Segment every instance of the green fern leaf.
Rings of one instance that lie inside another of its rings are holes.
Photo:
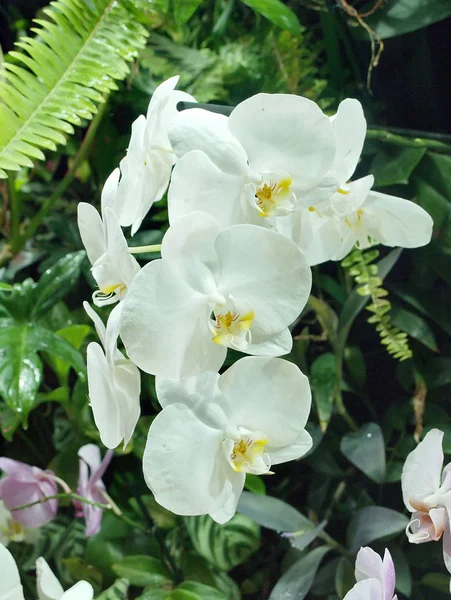
[[[73,125],[79,125],[82,119],[91,119],[97,110],[96,105],[104,101],[111,90],[118,89],[115,80],[123,80],[129,71],[127,63],[135,58],[138,49],[145,45],[147,33],[144,27],[136,22],[135,16],[118,0],[62,0],[56,0],[43,10],[48,19],[34,19],[38,27],[31,28],[36,37],[22,37],[15,45],[23,51],[14,50],[7,54],[0,73],[0,178],[8,177],[6,171],[33,166],[32,159],[44,160],[43,150],[55,150],[57,145],[66,143],[66,135],[73,133]]]

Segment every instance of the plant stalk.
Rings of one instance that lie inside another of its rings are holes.
[[[132,254],[136,254],[154,252],[160,252],[161,250],[162,245],[160,244],[156,244],[154,245],[140,246],[130,247],[128,248],[131,255]]]

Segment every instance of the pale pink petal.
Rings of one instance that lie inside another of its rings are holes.
[[[378,580],[374,579],[364,579],[366,580],[359,581],[345,596],[344,600],[384,600],[383,596],[383,592],[380,584]]]
[[[396,580],[394,564],[390,553],[388,549],[385,549],[384,557],[383,562],[383,580],[382,584],[384,591],[384,600],[391,600],[395,590],[395,584]]]

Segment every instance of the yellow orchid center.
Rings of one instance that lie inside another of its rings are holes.
[[[250,304],[245,301],[237,301],[230,297],[224,304],[216,304],[214,308],[214,319],[210,321],[210,329],[213,335],[212,341],[219,345],[223,345],[235,348],[239,350],[246,350],[247,347],[251,340],[251,335],[250,330],[255,314]]]
[[[291,212],[294,204],[293,195],[291,191],[292,179],[289,175],[279,179],[271,179],[263,183],[257,188],[255,193],[256,201],[256,205],[259,211],[259,216],[264,217],[279,215],[285,215]]]
[[[235,443],[230,457],[232,466],[233,469],[238,472],[250,472],[253,465],[261,460],[265,451],[265,447],[268,442],[267,438],[254,440],[251,436],[250,438],[240,440]]]

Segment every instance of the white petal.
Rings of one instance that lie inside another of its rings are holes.
[[[205,370],[217,371],[223,363],[226,355],[226,348],[213,343],[208,324],[210,307],[204,295],[196,291],[183,280],[178,269],[160,258],[146,265],[135,278],[123,303],[120,334],[130,358],[139,367],[146,372],[157,375],[169,377],[181,377],[195,374]]]
[[[348,254],[354,245],[356,240],[355,236],[352,230],[348,227],[336,222],[333,218],[326,215],[320,216],[316,213],[307,209],[303,211],[301,218],[301,229],[299,242],[309,266],[320,264],[329,260],[340,260]]]
[[[226,414],[230,422],[251,431],[260,431],[266,434],[270,447],[284,447],[296,442],[305,426],[311,408],[311,392],[307,377],[293,363],[277,358],[245,357],[236,362],[220,377],[219,387],[227,400]]]
[[[90,583],[86,581],[80,581],[73,586],[62,595],[60,600],[92,600],[94,596],[94,591]]]
[[[105,326],[100,317],[91,306],[88,302],[84,301],[83,306],[86,312],[93,322],[98,336],[103,346],[105,347],[105,340],[106,330]]]
[[[384,553],[383,564],[383,579],[381,583],[384,590],[384,598],[391,600],[393,596],[395,590],[396,578],[395,569],[392,557],[388,549],[386,548]]]
[[[119,279],[128,287],[136,274],[140,269],[139,262],[129,253],[127,242],[115,214],[110,208],[106,208],[104,217],[107,236],[107,252],[113,263],[114,268],[117,273]]]
[[[227,522],[235,515],[238,502],[244,487],[246,474],[244,473],[233,473],[233,477],[231,478],[232,486],[228,497],[224,505],[219,509],[211,513],[210,512],[210,517],[219,524],[223,524]]]
[[[355,565],[355,577],[357,582],[360,581],[373,578],[378,580],[382,588],[384,588],[384,568],[381,556],[369,547],[361,547],[357,555]],[[393,592],[389,599],[390,600],[393,594]]]
[[[299,247],[292,241],[275,232],[252,225],[236,225],[220,233],[215,241],[220,267],[218,290],[225,295],[229,294],[238,300],[249,302],[254,310],[255,316],[250,331],[265,334],[279,333],[295,320],[307,302],[311,288],[311,272]]]
[[[340,182],[340,184],[346,183],[352,176],[358,163],[362,150],[366,134],[366,122],[361,103],[357,100],[350,98],[346,98],[339,106],[337,113],[331,119],[335,133],[336,147],[336,153],[331,170]]]
[[[183,111],[172,120],[169,127],[169,138],[176,155],[180,158],[192,150],[199,150],[205,153],[219,169],[232,175],[247,175],[248,167],[246,154],[238,140],[230,133],[228,117],[210,112],[206,110],[197,108]]]
[[[348,592],[344,598],[344,600],[385,600],[383,596],[383,591],[381,587],[379,582],[375,579],[367,579],[359,582]]]
[[[117,350],[117,341],[119,334],[121,314],[123,305],[120,302],[110,313],[107,323],[105,334],[105,340],[104,344],[105,354],[108,363],[112,368],[115,360],[120,360],[124,356]]]
[[[291,351],[293,343],[292,335],[289,329],[285,328],[282,332],[276,334],[264,335],[258,332],[252,333],[251,343],[249,343],[247,350],[248,353],[256,356],[270,356],[268,357],[281,356],[287,354]]]
[[[226,476],[226,468],[233,474],[224,458],[221,447],[223,436],[222,431],[210,428],[199,420],[187,407],[181,404],[174,404],[167,407],[157,415],[150,428],[143,459],[143,469],[146,482],[153,493],[157,502],[172,512],[182,515],[197,515],[210,513],[223,506],[232,486]]]
[[[408,455],[403,467],[401,481],[403,498],[405,506],[412,512],[415,510],[410,503],[410,498],[416,497],[422,499],[434,493],[439,489],[441,481],[441,474],[444,457],[442,447],[443,432],[437,429],[432,429],[427,433],[425,437],[412,452]]]
[[[285,94],[258,94],[241,103],[235,108],[229,118],[230,131],[241,143],[248,157],[251,171],[272,171],[281,169],[289,173],[293,180],[293,190],[296,194],[299,189],[308,189],[320,181],[330,168],[334,157],[335,149],[334,133],[330,121],[316,104],[306,98]]]
[[[106,207],[108,207],[114,211],[116,203],[120,173],[120,169],[116,168],[109,176],[105,182],[101,195],[101,200],[102,216]]]
[[[163,408],[173,404],[183,404],[189,408],[197,417],[210,427],[220,429],[225,428],[227,424],[227,420],[221,406],[226,402],[218,387],[219,374],[211,371],[205,371],[196,376],[179,379],[156,378],[156,389],[158,400]]]
[[[1,567],[0,590],[0,600],[24,600],[24,596],[19,574],[16,563],[10,552],[0,543],[0,561]]]
[[[96,426],[99,431],[102,443],[108,448],[116,448],[120,443],[122,439],[120,417],[113,386],[113,377],[101,347],[97,343],[93,342],[88,345],[87,352],[87,364],[89,397],[94,419]]]
[[[43,557],[41,557],[36,560],[37,582],[37,591],[39,600],[60,600],[64,592],[63,588]]]
[[[168,195],[169,220],[171,224],[178,218],[195,211],[203,212],[214,217],[220,224],[224,228],[244,221],[240,205],[240,196],[244,182],[243,178],[228,174],[217,168],[207,155],[200,151],[191,151],[178,161],[173,170]]]
[[[141,412],[140,401],[141,380],[138,368],[130,361],[125,361],[121,364],[116,366],[114,374],[114,391],[116,398],[121,426],[121,438],[123,438],[123,444],[125,449],[133,434]]]
[[[104,229],[101,217],[96,209],[92,205],[82,202],[78,206],[77,210],[78,214],[78,225],[82,241],[87,253],[89,261],[93,264],[102,256],[106,249],[106,245],[104,237]]]
[[[429,243],[432,235],[433,221],[431,217],[423,208],[411,201],[377,192],[370,192],[368,198],[363,207],[372,217],[372,221],[368,231],[372,237],[384,245],[411,248],[423,246]]]
[[[306,454],[311,449],[313,442],[312,438],[306,430],[302,430],[296,440],[295,440],[287,446],[275,447],[269,444],[266,449],[270,456],[271,464],[274,465],[279,464],[300,458]]]

